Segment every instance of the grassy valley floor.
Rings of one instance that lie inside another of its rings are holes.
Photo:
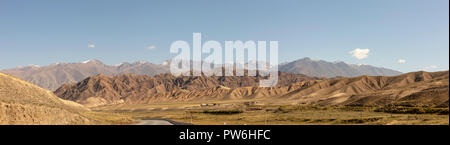
[[[409,107],[400,107],[396,106],[382,107],[340,106],[325,106],[303,105],[261,105],[251,102],[234,102],[201,104],[197,103],[183,103],[132,105],[121,105],[92,108],[99,113],[103,112],[107,114],[113,113],[119,116],[126,116],[135,120],[146,119],[169,119],[180,122],[191,123],[195,125],[448,125],[449,121],[448,108],[431,108]]]

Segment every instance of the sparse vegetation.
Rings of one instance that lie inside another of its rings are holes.
[[[449,108],[441,108],[423,107],[413,107],[395,106],[384,106],[386,107],[381,107],[376,109],[375,111],[378,112],[392,113],[399,114],[431,114],[448,115],[449,113]]]
[[[363,118],[347,119],[340,121],[345,124],[346,123],[353,123],[351,124],[355,123],[359,124],[362,123],[373,122],[383,119],[382,117],[372,117],[368,118]]]
[[[275,125],[280,124],[291,125],[337,125],[342,124],[349,125],[353,124],[358,125],[385,125],[392,124],[427,125],[438,124],[443,125],[448,124],[449,115],[438,115],[441,113],[429,114],[417,114],[391,113],[376,111],[377,107],[359,106],[331,106],[309,105],[259,105],[260,110],[247,110],[246,108],[255,106],[218,107],[205,109],[206,108],[180,108],[176,106],[171,106],[167,109],[155,109],[158,107],[167,107],[167,105],[154,105],[145,107],[154,108],[150,110],[137,106],[139,108],[134,108],[133,105],[121,107],[132,111],[125,112],[135,119],[146,118],[162,118],[199,125],[221,125],[225,124],[230,125]],[[177,106],[193,106],[189,104],[180,104]],[[103,108],[105,111],[109,108]],[[109,111],[114,113],[114,110]]]
[[[236,114],[243,113],[243,111],[241,110],[205,110],[202,112],[208,114],[221,115],[225,115]]]
[[[120,125],[129,124],[133,123],[133,118],[129,115],[122,113],[103,112],[91,111],[89,112],[84,112],[80,114],[91,119],[89,123],[90,124],[101,124],[116,125]]]

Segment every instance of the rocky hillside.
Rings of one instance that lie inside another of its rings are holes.
[[[349,78],[341,78],[318,81],[312,85],[283,95],[284,99],[295,101],[302,104],[342,105],[362,105],[375,106],[391,104],[397,105],[408,106],[448,106],[449,94],[449,71],[431,73],[421,71],[419,72],[412,72],[397,76],[388,77],[382,76],[364,76]]]
[[[78,113],[88,111],[88,109],[77,103],[70,101],[61,99],[49,91],[38,87],[32,84],[9,75],[0,73],[0,124],[67,124],[82,123],[89,120]]]
[[[197,96],[209,96],[214,97],[213,94],[222,95],[220,90],[226,89],[224,90],[236,89],[246,87],[252,87],[257,88],[259,85],[259,80],[265,77],[208,77],[204,76],[188,77],[176,77],[169,74],[156,75],[155,77],[130,74],[126,74],[112,77],[101,75],[90,77],[78,83],[67,84],[56,90],[55,93],[61,98],[75,101],[90,107],[101,105],[127,103],[149,103],[155,101],[185,101],[200,98],[194,97],[188,97],[189,93],[193,93]],[[303,75],[298,75],[280,72],[278,86],[284,86],[298,82],[319,79],[317,78],[313,78]]]
[[[348,78],[320,79],[312,78],[302,75],[296,75],[288,73],[280,73],[279,82],[276,87],[267,88],[257,87],[259,77],[175,77],[171,75],[158,75],[154,77],[127,74],[111,77],[100,75],[88,78],[78,83],[68,84],[64,85],[54,93],[64,99],[72,100],[90,107],[105,105],[120,104],[140,104],[160,102],[166,102],[226,100],[259,99],[270,103],[291,104],[310,104],[333,105],[381,105],[392,104],[410,106],[448,106],[448,71],[431,73],[427,72],[414,72],[392,77],[380,76],[363,76]]]

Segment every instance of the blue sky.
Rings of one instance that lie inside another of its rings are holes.
[[[50,0],[31,1],[27,0],[0,0],[0,69],[4,69],[31,64],[46,65],[57,62],[76,62],[92,59],[98,59],[108,64],[113,64],[142,60],[156,63],[160,63],[170,58],[169,49],[171,42],[178,40],[192,41],[192,32],[201,32],[204,40],[216,40],[222,43],[226,40],[279,40],[279,63],[306,57],[331,61],[342,61],[354,64],[366,64],[390,68],[404,72],[423,70],[433,71],[449,69],[449,0],[443,0],[251,0],[240,1],[234,0],[170,0],[150,1],[124,0],[120,1],[108,0],[74,0],[70,1]],[[349,52],[357,48],[370,50],[366,58],[357,59]],[[398,63],[401,58],[405,63]],[[88,47],[91,43],[96,47]]]

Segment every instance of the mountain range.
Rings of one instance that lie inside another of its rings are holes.
[[[62,76],[68,76],[69,72],[85,73],[87,77],[78,82],[63,84],[53,92],[8,74],[0,73],[0,124],[79,124],[102,121],[89,110],[96,107],[112,105],[190,102],[219,102],[223,101],[232,102],[236,101],[257,100],[264,104],[271,105],[289,104],[302,105],[308,104],[319,105],[372,106],[395,105],[408,106],[449,107],[449,71],[433,72],[412,72],[394,76],[370,76],[366,75],[353,77],[335,77],[331,78],[319,77],[312,77],[301,74],[279,72],[278,83],[275,87],[259,87],[259,80],[268,78],[263,76],[174,76],[161,69],[156,73],[145,72],[145,68],[151,70],[155,67],[165,68],[165,65],[155,65],[144,62],[126,63],[114,66],[106,65],[96,60],[79,63],[55,64],[45,67],[59,66],[65,69],[60,70],[56,67],[52,69],[39,69],[40,67],[33,66],[18,68],[18,71],[34,71],[57,80],[61,76],[51,76],[61,74],[67,74]],[[76,70],[81,68],[85,70]]]
[[[300,59],[287,63],[281,64],[278,70],[285,72],[290,72],[299,74],[303,74],[311,76],[322,77],[329,77],[327,78],[336,77],[352,77],[365,75],[378,76],[393,76],[402,74],[401,72],[390,69],[379,67],[373,67],[375,66],[360,64],[362,65],[352,64],[348,64],[344,62],[340,61],[336,62],[329,62],[322,60],[316,60],[306,57],[307,58]]]
[[[154,77],[130,74],[120,75],[112,77],[101,75],[89,77],[77,83],[65,84],[54,92],[58,96],[64,99],[75,101],[88,107],[93,107],[105,105],[130,104],[144,104],[160,102],[183,102],[196,101],[200,102],[211,101],[249,100],[254,99],[261,100],[271,104],[302,104],[374,106],[392,104],[406,106],[441,106],[448,107],[449,94],[448,79],[449,75],[448,71],[431,73],[422,71],[408,73],[396,76],[362,76],[346,78],[317,79],[302,75],[297,75],[289,73],[280,73],[278,86],[272,87],[258,87],[257,84],[260,77],[221,77],[193,76],[180,76],[176,77],[169,74],[162,75],[158,75]]]
[[[108,76],[113,76],[123,74],[133,74],[153,76],[157,74],[169,73],[169,66],[167,62],[162,64],[154,64],[146,62],[122,63],[118,65],[107,65],[97,59],[78,63],[57,63],[46,66],[34,66],[34,65],[22,67],[18,67],[11,69],[2,70],[2,72],[18,77],[46,89],[55,90],[65,83],[74,83],[82,80],[88,77],[100,74]],[[347,64],[343,62],[329,62],[322,60],[315,60],[308,58],[304,58],[292,62],[281,64],[279,66],[279,70],[283,72],[288,72],[298,74],[304,74],[313,77],[327,77],[329,78],[338,76],[347,77],[351,77],[364,75],[383,76],[392,76],[401,74],[402,73],[394,70],[366,65],[361,65]]]
[[[223,89],[227,90],[248,87],[258,88],[260,79],[267,79],[264,77],[256,76],[258,77],[248,76],[241,77],[233,76],[214,76],[210,77],[204,76],[182,76],[176,77],[170,74],[164,74],[153,76],[155,77],[150,76],[130,74],[122,74],[124,75],[113,76],[113,77],[102,75],[91,76],[77,83],[65,84],[55,91],[55,94],[64,99],[71,100],[81,103],[86,106],[91,107],[105,105],[128,103],[132,104],[137,103],[150,103],[156,101],[187,101],[198,98],[193,96],[197,96],[201,94],[205,96],[216,97],[221,93]],[[319,79],[318,78],[295,74],[280,72],[277,86],[286,86],[300,82]],[[203,98],[206,100],[211,100],[208,98]]]
[[[144,75],[153,75],[163,73],[167,73],[169,69],[167,66],[160,64],[154,64],[142,61],[138,62],[130,63],[122,63],[118,65],[107,65],[102,62],[98,60],[90,60],[85,62],[75,63],[57,63],[46,66],[36,66],[32,65],[23,67],[19,67],[1,71],[3,72],[20,78],[37,85],[43,88],[51,90],[55,90],[63,84],[77,82],[86,78],[90,76],[101,74],[110,76],[129,73]]]

